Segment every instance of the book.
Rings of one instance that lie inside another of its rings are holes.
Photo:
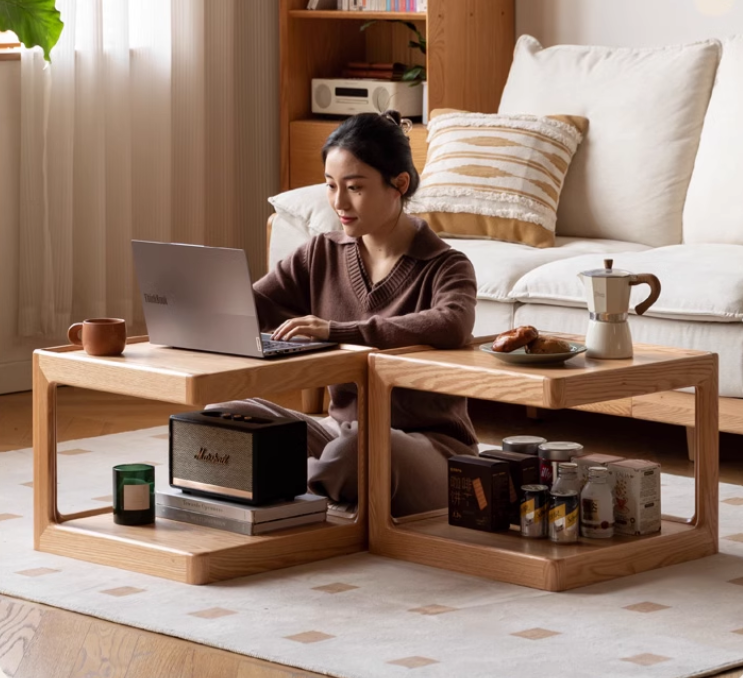
[[[338,9],[336,0],[308,0],[307,10],[334,10]]]
[[[293,501],[282,502],[259,506],[251,506],[228,500],[203,497],[186,493],[174,488],[167,488],[155,492],[155,503],[211,516],[244,522],[259,523],[327,510],[327,498],[309,493],[297,496]]]
[[[155,518],[162,518],[240,534],[248,536],[255,536],[284,529],[322,522],[326,521],[326,511],[322,510],[310,513],[257,523],[232,519],[208,514],[194,512],[168,505],[155,503]]]

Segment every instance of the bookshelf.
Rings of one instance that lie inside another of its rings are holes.
[[[495,112],[510,68],[515,37],[514,20],[514,0],[428,0],[428,11],[420,13],[305,10],[308,0],[280,0],[279,12],[280,52],[279,78],[280,106],[281,189],[286,190],[324,181],[319,149],[341,119],[314,115],[311,111],[311,78],[338,77],[348,61],[423,63],[423,54],[407,46],[413,35],[405,26],[391,21],[395,18],[413,22],[427,38],[426,66],[427,70],[429,110],[445,107],[484,112]],[[414,159],[419,170],[424,166],[426,147],[426,128],[417,121],[410,135]],[[376,18],[379,22],[361,33],[361,24]]]

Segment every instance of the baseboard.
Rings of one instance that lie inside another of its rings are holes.
[[[30,391],[32,388],[32,361],[29,360],[7,363],[0,363],[0,394],[4,394],[25,391]]]

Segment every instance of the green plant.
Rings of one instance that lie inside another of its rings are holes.
[[[55,0],[0,0],[0,31],[12,31],[25,46],[29,48],[39,45],[43,50],[45,59],[50,62],[50,52],[59,39],[64,24],[61,20],[61,16],[55,5]]]
[[[414,33],[417,39],[408,41],[408,47],[420,50],[423,55],[426,56],[426,38],[419,30],[413,22],[397,19],[386,21],[384,23],[399,23],[404,25]],[[407,68],[402,76],[402,80],[409,81],[414,85],[422,81],[426,80],[426,65],[412,65]],[[378,20],[371,20],[364,23],[360,28],[362,32],[372,25],[378,22]]]

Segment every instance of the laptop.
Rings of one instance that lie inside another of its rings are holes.
[[[247,259],[244,250],[195,245],[132,240],[133,257],[150,343],[171,347],[260,358],[272,358],[332,348],[338,343],[308,339],[273,341],[268,333],[261,333]]]

